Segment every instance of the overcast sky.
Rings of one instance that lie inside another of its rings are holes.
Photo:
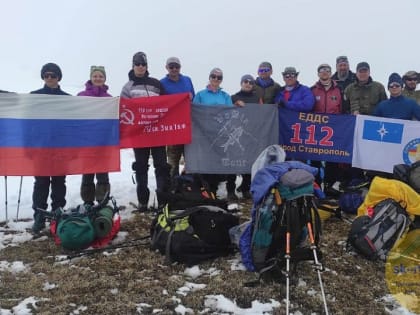
[[[131,66],[132,55],[138,51],[144,51],[148,57],[150,75],[159,79],[166,75],[165,62],[169,56],[178,56],[181,60],[183,73],[192,78],[196,91],[203,89],[207,83],[209,71],[214,67],[220,67],[224,72],[223,87],[230,95],[238,91],[240,78],[243,74],[249,73],[255,76],[260,61],[269,61],[273,64],[275,80],[282,84],[281,71],[287,66],[295,66],[300,73],[299,79],[303,84],[311,85],[317,80],[316,69],[319,64],[327,62],[335,68],[335,58],[339,55],[348,55],[352,70],[360,60],[369,62],[373,79],[386,84],[389,74],[394,71],[402,74],[409,70],[420,70],[420,43],[418,35],[418,22],[420,14],[420,0],[355,0],[351,1],[329,0],[294,0],[290,1],[272,0],[216,0],[210,1],[188,0],[146,1],[132,0],[110,1],[89,0],[53,1],[14,0],[3,2],[0,17],[1,40],[0,59],[1,64],[0,89],[24,93],[40,88],[43,84],[40,75],[41,66],[48,62],[56,62],[63,71],[62,89],[73,94],[83,89],[89,74],[90,65],[104,65],[107,71],[107,82],[113,95],[119,95]]]

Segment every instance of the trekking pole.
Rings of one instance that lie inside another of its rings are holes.
[[[8,201],[7,184],[7,176],[4,176],[5,182],[5,220],[7,224],[8,221]]]
[[[285,203],[286,219],[286,249],[285,253],[286,265],[286,314],[289,315],[290,303],[290,298],[289,294],[290,288],[290,258],[291,260],[290,251],[290,208],[289,203]]]
[[[18,221],[19,211],[20,207],[21,195],[22,188],[23,176],[21,176],[20,181],[18,196],[17,207],[16,217],[16,221]]]
[[[311,208],[307,203],[306,197],[304,197],[304,204],[307,220],[307,224],[308,232],[310,240],[311,248],[313,252],[314,260],[315,264],[315,268],[317,271],[321,292],[322,297],[325,311],[325,314],[328,315],[329,314],[325,295],[324,288],[321,275],[321,271],[323,268],[321,263],[319,262],[317,254],[317,246],[315,242],[315,239],[312,226],[312,219]],[[315,207],[314,211],[317,211]]]

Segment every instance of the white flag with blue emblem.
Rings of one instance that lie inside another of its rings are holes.
[[[362,115],[357,115],[354,138],[352,166],[368,170],[374,170],[392,173],[394,165],[404,163],[408,165],[420,160],[420,121],[411,121]]]

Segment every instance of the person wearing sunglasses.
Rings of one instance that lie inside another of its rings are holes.
[[[164,195],[170,190],[170,165],[167,163],[166,146],[158,146],[156,147],[151,147],[133,148],[136,161],[132,164],[132,168],[135,172],[136,181],[137,185],[136,190],[138,201],[138,212],[144,212],[148,210],[150,191],[148,187],[148,178],[149,158],[151,153],[153,160],[153,165],[155,169],[156,188],[156,193],[158,201],[158,208],[162,207],[165,203]],[[120,96],[123,98],[132,98],[158,96],[166,94],[163,86],[159,80],[149,76],[147,56],[144,52],[138,52],[134,54],[132,61],[132,69],[128,72],[129,81],[123,87]]]
[[[168,73],[165,77],[160,80],[167,94],[189,93],[191,101],[195,95],[195,91],[191,79],[187,76],[180,73],[181,69],[181,63],[178,57],[169,57],[166,62],[166,69]],[[167,146],[167,152],[168,162],[171,166],[170,175],[173,184],[175,177],[179,175],[179,163],[181,158],[184,154],[184,145],[180,144],[181,145],[173,145]]]
[[[252,75],[248,74],[242,76],[240,82],[241,90],[232,96],[232,101],[234,105],[242,107],[246,104],[262,104],[262,100],[257,94],[255,88],[256,82]],[[242,174],[242,183],[237,189],[238,192],[241,192],[244,199],[251,199],[252,197],[250,191],[251,178],[251,174]]]
[[[98,173],[96,174],[83,174],[80,192],[82,200],[87,204],[93,205],[95,200],[100,203],[110,191],[109,177],[108,173]],[[77,94],[79,96],[104,97],[112,97],[108,92],[108,85],[105,84],[106,76],[105,68],[102,66],[90,66],[90,79],[85,84],[85,89]],[[94,182],[95,176],[97,180],[96,187]]]
[[[195,96],[193,100],[193,104],[196,104],[210,106],[233,106],[232,100],[229,94],[223,91],[220,86],[223,80],[223,71],[219,68],[214,68],[210,71],[209,78],[209,82],[206,88],[198,92]],[[235,183],[236,179],[236,175],[231,174],[225,176],[217,174],[202,174],[203,179],[209,184],[209,188],[212,193],[216,196],[217,191],[219,183],[224,180],[227,180],[226,186],[228,198],[228,201],[234,201],[239,199],[235,193],[236,184]]]
[[[398,73],[393,73],[389,76],[388,85],[388,90],[390,94],[390,99],[381,101],[376,107],[373,113],[374,116],[407,120],[411,120],[415,118],[420,121],[420,108],[415,100],[406,97],[402,95],[403,81],[401,77]]]
[[[420,74],[415,71],[408,71],[408,72],[404,74],[403,78],[404,86],[402,93],[404,96],[413,99],[420,105],[420,90],[416,91],[416,88],[420,78]]]
[[[356,81],[345,88],[343,101],[348,102],[351,114],[358,114],[371,115],[377,105],[382,101],[387,99],[385,88],[382,84],[376,81],[373,81],[370,75],[370,65],[366,62],[359,62],[356,68]],[[342,105],[348,107],[345,103]]]
[[[356,81],[356,77],[355,73],[350,70],[349,61],[347,57],[348,56],[338,56],[336,59],[336,71],[332,76],[332,80],[336,82],[338,87],[339,87],[341,92],[341,96],[343,99],[343,94],[346,87],[350,85],[352,83]],[[344,113],[350,113],[350,109],[348,108],[344,108],[343,106],[342,111]]]
[[[317,73],[319,80],[310,88],[315,98],[315,105],[312,111],[316,113],[338,114],[342,114],[342,102],[341,91],[337,83],[331,79],[331,66],[327,64],[320,64],[317,69]],[[324,192],[328,194],[330,189],[337,180],[342,181],[345,175],[341,170],[338,163],[331,162],[311,161],[311,165],[317,168],[321,168],[325,164],[323,179],[321,176],[322,172],[318,172],[316,179],[317,183],[321,186],[322,181],[324,184]]]
[[[299,72],[296,71],[296,68],[292,67],[286,67],[282,73],[285,84],[284,89],[277,94],[275,98],[275,103],[282,107],[292,110],[302,112],[308,112],[312,111],[315,103],[315,99],[313,94],[311,90],[306,86],[299,83],[298,78]]]
[[[282,90],[281,86],[271,78],[273,72],[271,63],[265,61],[260,64],[258,68],[258,76],[256,80],[255,91],[256,89],[257,94],[260,98],[259,103],[268,104],[274,104],[274,100],[276,95]]]
[[[47,200],[48,198],[50,187],[51,185],[51,199],[52,201],[51,206],[53,213],[56,209],[65,207],[66,201],[65,197],[66,193],[65,176],[35,176],[35,180],[32,198],[33,202],[32,207],[34,211],[34,223],[32,227],[32,232],[35,234],[39,234],[39,232],[45,228],[45,223],[46,219],[43,213],[37,209],[47,210],[48,206]],[[62,72],[59,66],[54,63],[46,63],[41,70],[41,78],[44,82],[44,87],[29,93],[34,94],[68,95],[70,95],[62,90],[61,89],[59,83],[62,78]]]

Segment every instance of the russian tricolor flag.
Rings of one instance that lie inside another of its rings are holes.
[[[19,176],[52,176],[93,173],[116,171],[120,171],[119,122],[119,101],[117,97],[84,97],[31,94],[0,94],[0,175]]]

